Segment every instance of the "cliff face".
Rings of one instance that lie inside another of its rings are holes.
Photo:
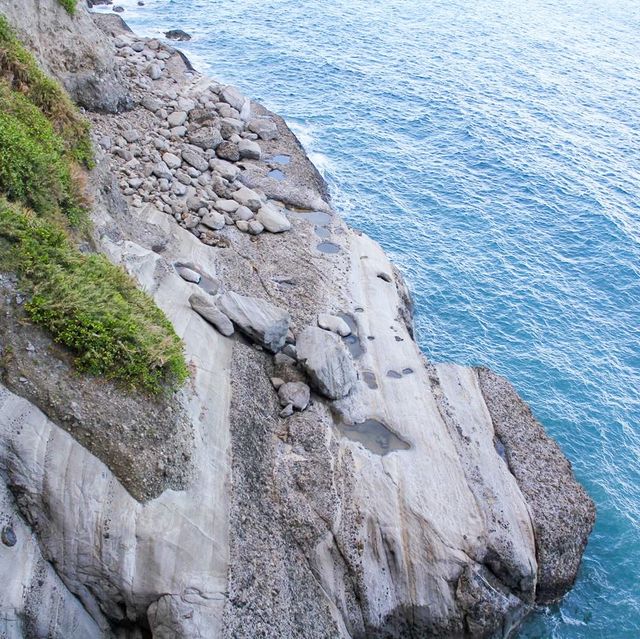
[[[100,32],[82,7],[72,19],[52,0],[19,2],[0,0],[0,7],[37,51],[42,64],[72,88],[95,73],[136,106],[124,115],[92,114],[99,157],[92,179],[94,245],[132,274],[165,312],[184,342],[192,377],[183,390],[167,399],[151,401],[99,380],[79,379],[43,332],[20,321],[21,300],[8,273],[0,281],[3,386],[0,390],[0,463],[3,540],[0,546],[0,635],[10,637],[418,637],[506,636],[535,604],[555,601],[572,586],[594,517],[593,503],[574,479],[570,465],[508,383],[488,370],[427,363],[412,338],[408,295],[403,283],[381,248],[367,236],[349,229],[330,207],[323,182],[282,120],[235,91],[189,70],[180,54],[160,42],[138,39],[111,18],[99,18]],[[66,43],[43,47],[52,29],[68,32]]]

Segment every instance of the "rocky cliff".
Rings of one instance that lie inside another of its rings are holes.
[[[12,273],[0,278],[0,346],[2,350],[0,398],[0,577],[0,636],[13,638],[382,637],[507,637],[534,605],[556,602],[573,584],[594,518],[594,506],[574,477],[570,465],[508,382],[488,370],[426,362],[412,337],[410,298],[399,274],[374,240],[347,227],[331,207],[324,183],[283,120],[235,90],[194,72],[179,53],[163,42],[135,37],[115,16],[92,16],[81,6],[72,17],[54,0],[0,0],[0,8],[40,60],[90,112],[98,163],[91,176],[93,236],[84,250],[98,250],[125,268],[156,301],[183,340],[191,378],[171,396],[153,398],[106,380],[77,374],[65,350],[25,318]]]

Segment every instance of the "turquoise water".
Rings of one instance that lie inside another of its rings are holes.
[[[142,9],[125,0],[125,15],[136,31],[148,35],[179,26],[196,36],[182,47],[201,69],[239,87],[286,117],[329,182],[335,205],[350,222],[379,240],[405,272],[416,299],[416,323],[420,345],[431,359],[488,365],[510,378],[574,464],[575,471],[597,503],[598,519],[577,585],[560,606],[538,611],[520,633],[521,638],[640,638],[640,4],[635,0],[524,0],[342,1],[148,0]]]

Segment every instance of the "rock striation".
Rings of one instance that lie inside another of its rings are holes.
[[[0,0],[0,7],[36,51],[42,64],[81,99],[93,78],[105,77],[105,90],[88,101],[98,160],[89,185],[94,200],[92,245],[131,273],[164,311],[183,340],[191,378],[182,390],[155,403],[103,381],[76,375],[65,353],[38,329],[25,323],[11,273],[0,278],[0,533],[0,635],[18,639],[45,638],[191,639],[201,637],[343,638],[466,637],[507,636],[535,605],[557,601],[573,584],[594,518],[594,505],[574,477],[571,466],[507,381],[488,370],[427,362],[412,339],[411,300],[403,280],[378,244],[348,227],[331,209],[325,184],[282,119],[233,88],[199,75],[166,41],[137,38],[116,15],[90,15],[80,3],[73,19],[53,0]],[[43,45],[56,29],[67,35],[48,48]],[[124,99],[133,108],[114,117]]]

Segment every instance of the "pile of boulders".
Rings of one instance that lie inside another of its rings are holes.
[[[346,397],[355,386],[358,376],[348,349],[340,337],[350,334],[349,326],[339,317],[323,313],[318,316],[318,326],[308,326],[295,338],[290,330],[290,317],[288,312],[262,299],[240,295],[234,292],[228,292],[215,296],[194,293],[189,301],[193,310],[211,324],[224,336],[232,336],[236,327],[256,344],[275,355],[284,376],[271,378],[277,392],[282,409],[281,417],[289,417],[295,410],[304,411],[310,402],[310,390],[308,385],[297,378],[300,372],[304,373],[310,384],[320,395],[333,400]]]
[[[98,143],[113,158],[122,191],[133,206],[140,207],[150,203],[174,218],[178,224],[209,245],[227,246],[229,242],[221,233],[227,226],[252,235],[289,231],[291,225],[284,210],[276,203],[268,200],[263,193],[244,186],[239,178],[247,162],[259,162],[263,156],[260,141],[278,139],[276,122],[268,116],[253,117],[250,100],[235,88],[211,83],[203,86],[195,81],[177,83],[172,80],[171,60],[177,53],[173,48],[159,41],[119,36],[116,40],[117,53],[123,64],[123,69],[140,93],[139,107],[115,120],[110,120],[100,134],[102,121],[97,117],[93,129],[98,132]]]

